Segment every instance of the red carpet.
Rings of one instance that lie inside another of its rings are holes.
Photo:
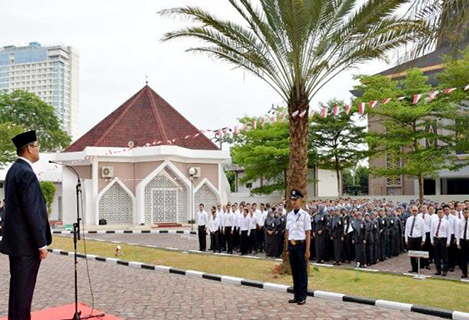
[[[32,320],[55,320],[70,319],[73,317],[75,309],[75,304],[68,305],[39,311],[32,313]],[[81,302],[78,306],[79,311],[81,311],[83,317],[89,316],[92,309],[86,305]],[[124,320],[113,316],[112,315],[106,314],[104,317],[92,318],[98,320]],[[104,313],[97,310],[93,310],[93,315]],[[7,320],[7,318],[2,318],[1,320]]]

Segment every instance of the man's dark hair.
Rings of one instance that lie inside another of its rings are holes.
[[[442,209],[449,208],[450,208],[448,204],[444,204],[442,207]]]
[[[18,156],[22,156],[25,152],[28,146],[32,144],[29,143],[27,144],[22,147],[17,149],[16,152]]]
[[[200,203],[199,206],[203,206],[204,208],[204,204]]]

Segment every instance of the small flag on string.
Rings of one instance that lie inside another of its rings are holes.
[[[458,88],[447,88],[449,89],[445,89],[444,92],[446,94],[448,94],[456,90]]]
[[[310,112],[309,118],[310,116],[310,118],[314,117],[315,113],[315,111],[313,108]]]
[[[327,116],[327,108],[324,106],[323,106],[321,114],[322,118],[326,118]]]
[[[351,110],[351,106],[350,105],[346,105],[345,107],[345,111],[346,115],[349,115]]]
[[[243,126],[243,131],[247,131],[247,125],[245,122]]]
[[[238,126],[234,126],[233,133],[234,131],[234,135],[238,135]]]
[[[226,135],[229,129],[230,128],[227,127],[223,128],[223,133]]]
[[[275,122],[275,116],[271,116],[270,118],[271,124],[274,124]]]
[[[339,110],[337,105],[334,105],[333,110],[333,115],[335,118],[338,114],[338,112]]]
[[[372,108],[373,108],[377,105],[378,101],[376,100],[375,101],[371,101],[369,104],[371,109]]]
[[[261,127],[264,127],[266,120],[263,116],[261,119]]]
[[[186,135],[185,138],[186,139],[190,138],[192,136],[190,135]]]
[[[359,104],[359,114],[362,115],[363,115],[365,111],[366,104],[367,103],[363,102]]]
[[[257,121],[255,120],[253,120],[252,124],[252,128],[255,129],[257,129]]]
[[[222,131],[221,130],[217,130],[217,134],[220,139],[222,139]]]
[[[296,117],[299,113],[298,109],[296,112],[295,110],[292,114],[292,118]]]
[[[414,105],[418,103],[422,96],[421,94],[414,94],[413,99],[413,103]]]
[[[171,146],[172,142],[171,140],[167,140],[167,141]]]
[[[194,138],[199,136],[201,134],[199,133],[198,133],[194,135]]]
[[[464,89],[464,91],[465,91],[469,90],[469,85],[466,85]]]
[[[429,94],[429,101],[431,101],[438,95],[439,91],[431,91]]]
[[[383,105],[385,105],[393,98],[384,98],[382,102]]]
[[[402,96],[398,98],[399,101],[403,100],[407,97],[404,96]]]
[[[280,121],[283,123],[285,120],[285,113],[281,113],[280,117]]]
[[[301,118],[302,118],[306,115],[307,111],[308,110],[305,110],[303,111],[299,114],[300,119]]]

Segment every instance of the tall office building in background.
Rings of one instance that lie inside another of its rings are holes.
[[[75,48],[60,45],[45,47],[36,42],[32,42],[27,46],[15,46],[11,45],[0,48],[0,92],[6,92],[10,93],[19,89],[34,93],[40,97],[43,101],[54,107],[55,112],[62,125],[62,129],[72,136],[73,139],[77,139],[79,132],[79,55]]]

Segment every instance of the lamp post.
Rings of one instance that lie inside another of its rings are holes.
[[[190,199],[191,220],[191,230],[193,230],[194,218],[194,204],[193,185],[194,175],[195,175],[197,171],[194,167],[190,167],[192,168],[189,168],[189,178],[191,182]]]

